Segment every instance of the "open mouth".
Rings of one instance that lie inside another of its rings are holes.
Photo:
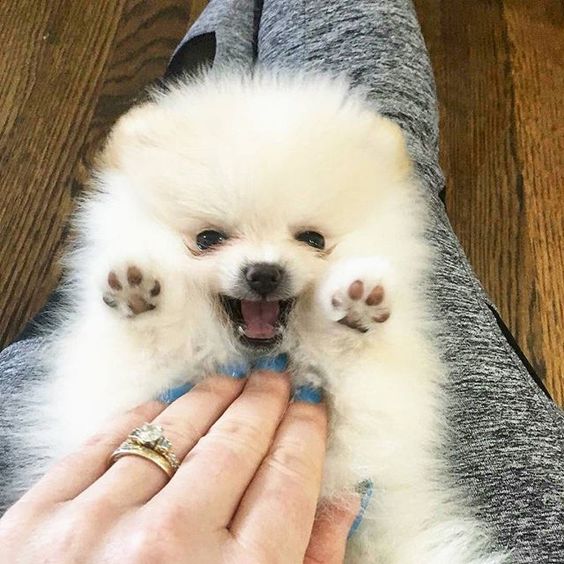
[[[280,340],[295,299],[273,301],[259,300],[242,300],[222,295],[220,296],[223,306],[234,326],[236,333],[241,341],[248,346],[261,348],[273,346]]]

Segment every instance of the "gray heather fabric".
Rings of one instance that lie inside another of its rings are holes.
[[[226,3],[222,0],[211,0],[198,19],[191,27],[173,54],[173,59],[179,51],[189,40],[208,33],[216,33],[216,49],[214,65],[234,65],[242,69],[249,69],[254,64],[256,45],[256,32],[260,11],[258,3],[254,0],[230,0]]]
[[[27,463],[28,453],[23,452],[12,441],[22,420],[18,416],[20,409],[20,404],[18,400],[26,395],[33,394],[36,387],[40,385],[44,375],[36,368],[40,364],[35,360],[41,346],[41,338],[32,338],[17,342],[0,352],[0,433],[2,437],[0,441],[0,517],[10,504],[16,501],[13,497],[16,493],[13,488],[13,484],[16,480],[20,468]]]
[[[398,122],[404,130],[427,196],[431,221],[428,236],[437,253],[431,291],[437,317],[444,321],[444,330],[439,336],[441,350],[450,366],[449,409],[452,434],[447,456],[456,479],[491,530],[500,546],[512,549],[515,562],[531,564],[562,564],[564,560],[564,415],[541,391],[504,337],[488,305],[490,301],[476,279],[451,228],[438,195],[444,185],[438,162],[438,129],[434,85],[430,65],[410,0],[265,0],[257,31],[259,0],[213,0],[184,40],[213,31],[217,38],[216,64],[248,67],[253,64],[290,69],[312,69],[347,75],[353,84],[366,90],[379,111]],[[33,356],[40,342],[36,339],[20,342],[0,353],[0,389],[3,406],[0,412],[0,429],[8,427],[25,379],[27,394],[40,375],[34,369]],[[0,449],[0,474],[9,476],[1,461],[10,455],[4,443]]]

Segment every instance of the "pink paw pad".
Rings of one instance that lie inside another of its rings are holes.
[[[376,324],[382,323],[388,320],[391,314],[390,309],[386,302],[386,293],[382,284],[370,285],[365,284],[362,280],[358,279],[352,282],[348,287],[345,294],[341,291],[334,294],[331,301],[334,308],[342,312],[343,316],[337,322],[357,331],[364,333]]]
[[[132,264],[125,269],[115,269],[110,271],[107,276],[106,283],[107,286],[103,294],[103,301],[109,307],[116,310],[127,317],[133,317],[146,312],[156,309],[158,301],[158,297],[161,292],[161,285],[158,279],[152,276],[143,273],[142,269]],[[121,275],[117,273],[121,271]]]

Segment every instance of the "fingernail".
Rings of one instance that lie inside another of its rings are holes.
[[[323,397],[323,393],[321,389],[308,386],[301,386],[294,389],[293,402],[300,401],[308,403],[317,404],[321,403]]]
[[[241,379],[245,378],[248,374],[250,368],[248,363],[244,362],[236,362],[232,363],[219,366],[217,370],[221,374],[236,379]]]
[[[177,399],[189,391],[194,385],[187,383],[177,387],[167,390],[160,395],[156,398],[163,403],[170,404]]]
[[[357,485],[356,489],[357,493],[361,496],[360,509],[355,518],[347,536],[347,540],[351,538],[357,531],[361,524],[368,506],[373,495],[373,482],[370,480],[364,480]]]
[[[276,372],[283,372],[287,369],[288,363],[288,357],[286,353],[282,353],[274,357],[266,357],[260,358],[254,362],[254,366],[253,366],[255,370],[260,370]]]

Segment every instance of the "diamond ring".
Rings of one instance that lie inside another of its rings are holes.
[[[162,428],[158,425],[145,422],[142,426],[135,429],[131,432],[126,440],[113,452],[110,458],[110,464],[114,463],[118,459],[129,455],[138,456],[154,463],[158,466],[167,474],[169,478],[173,476],[180,464],[173,450],[170,442],[165,436]]]

